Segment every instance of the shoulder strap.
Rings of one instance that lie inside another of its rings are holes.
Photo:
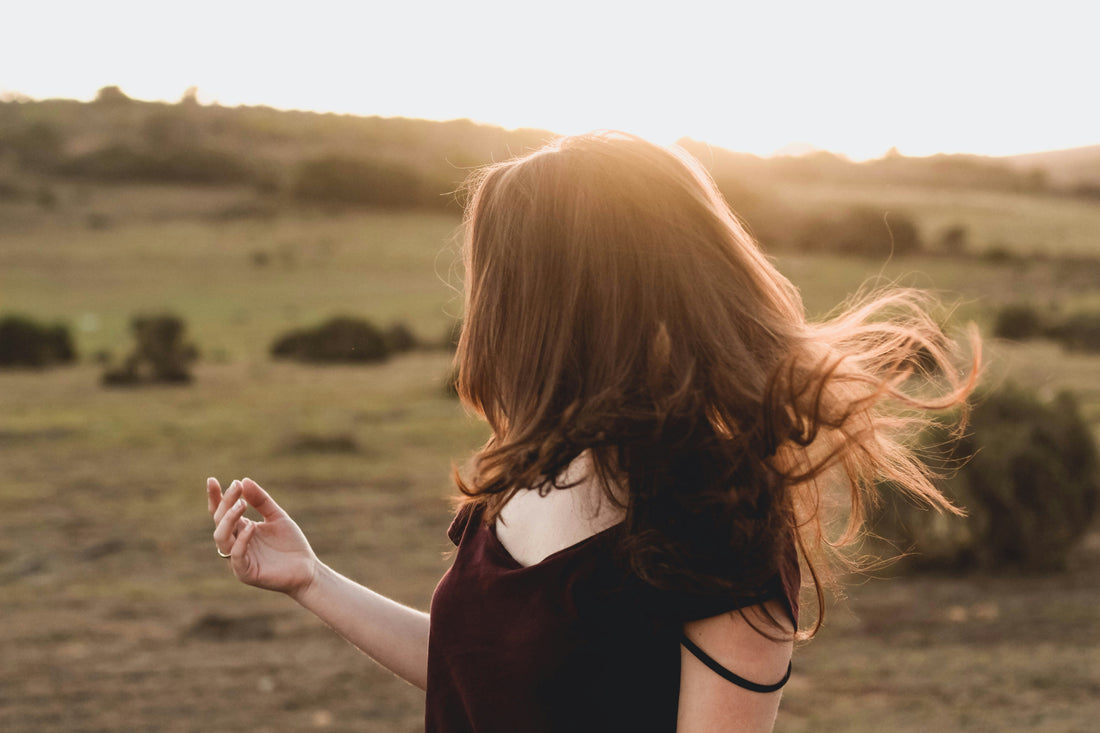
[[[700,661],[713,671],[728,681],[746,690],[761,693],[769,693],[781,689],[789,679],[792,671],[792,665],[789,661],[786,673],[782,679],[776,683],[768,685],[763,685],[749,681],[728,670],[704,652],[685,635],[682,635],[681,644]]]
[[[468,526],[474,513],[478,511],[479,506],[468,502],[460,506],[447,531],[448,537],[455,546],[459,545],[460,541]]]

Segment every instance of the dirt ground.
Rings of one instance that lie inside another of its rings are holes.
[[[44,374],[0,372],[0,731],[332,731],[407,732],[422,730],[423,694],[380,669],[288,599],[237,584],[214,551],[203,486],[206,476],[259,478],[302,525],[319,555],[335,569],[422,610],[448,563],[449,466],[484,439],[484,427],[442,394],[449,355],[426,352],[363,371],[238,362],[201,366],[192,387],[117,392],[96,387],[96,367],[82,366]],[[1100,717],[1100,531],[1094,531],[1074,554],[1068,572],[1048,577],[862,579],[849,588],[849,600],[832,608],[819,637],[796,652],[794,677],[785,692],[776,730],[791,733],[818,731],[1092,731]],[[352,449],[325,453],[299,447],[328,443],[317,438],[338,437]]]
[[[167,599],[110,596],[63,600],[56,584],[83,574],[124,571],[124,559],[143,554],[155,560],[158,547],[107,545],[83,547],[78,566],[59,570],[52,561],[5,556],[1,593],[0,730],[12,733],[35,731],[315,731],[421,731],[422,693],[391,677],[285,598],[231,586],[220,596],[202,588]],[[1093,534],[1066,575],[1042,578],[969,580],[936,578],[872,580],[852,589],[850,600],[831,611],[829,624],[817,639],[797,652],[794,677],[786,691],[777,731],[1090,731],[1100,714],[1100,534]],[[424,608],[428,591],[409,592],[407,584],[392,580],[381,588]],[[208,541],[196,539],[193,550],[214,575],[221,570]],[[442,533],[445,516],[435,518]],[[366,562],[360,570],[382,567]]]

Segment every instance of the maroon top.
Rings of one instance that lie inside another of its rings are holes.
[[[793,618],[797,618],[798,563],[787,563],[785,571],[757,593],[735,597],[691,597],[656,591],[624,572],[614,550],[623,528],[619,524],[551,555],[527,568],[515,561],[496,537],[495,529],[481,520],[482,509],[466,505],[459,511],[447,534],[458,547],[454,563],[437,586],[431,605],[426,714],[426,733],[539,733],[557,731],[576,733],[618,730],[666,732],[675,731],[680,683],[680,638],[684,621],[704,618],[774,598],[786,599]]]

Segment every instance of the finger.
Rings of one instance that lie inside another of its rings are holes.
[[[225,491],[219,502],[219,503],[212,516],[216,525],[219,522],[229,508],[231,508],[239,497],[239,481],[233,481]]]
[[[249,543],[257,527],[257,523],[246,519],[245,524],[238,534],[229,553],[233,557],[230,561],[234,570],[238,575],[242,575],[246,573],[249,567],[250,563],[247,556],[247,551]]]
[[[241,482],[235,480],[230,485],[222,498],[218,507],[213,514],[213,519],[216,524],[220,523],[221,519],[230,508],[234,506],[235,502],[240,498],[241,492]]]
[[[288,517],[287,513],[274,501],[266,491],[250,478],[245,478],[241,483],[242,494],[247,502],[257,510],[266,521]]]
[[[206,489],[207,489],[208,509],[208,513],[213,516],[221,502],[222,496],[222,492],[220,484],[216,478],[210,476],[207,480]]]
[[[223,514],[214,531],[213,536],[215,544],[222,553],[229,553],[233,545],[234,535],[237,529],[238,522],[247,508],[245,500],[239,500]]]

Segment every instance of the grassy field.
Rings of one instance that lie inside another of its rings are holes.
[[[422,695],[375,666],[286,599],[237,585],[213,551],[203,492],[204,477],[254,477],[269,488],[298,520],[328,564],[382,592],[424,609],[446,562],[451,467],[487,437],[486,429],[442,393],[450,356],[444,351],[416,352],[375,367],[311,367],[270,361],[266,350],[277,333],[340,312],[408,322],[422,337],[439,338],[460,309],[454,239],[459,221],[443,215],[275,211],[240,218],[257,204],[246,191],[199,192],[176,189],[62,190],[62,205],[54,213],[8,205],[0,209],[0,310],[69,321],[85,359],[77,366],[38,372],[0,372],[0,731],[197,730],[209,729],[414,731],[421,729]],[[1063,576],[1023,578],[903,578],[859,581],[836,607],[820,637],[798,652],[778,731],[1091,730],[1100,710],[1100,534],[1092,533]],[[954,302],[951,323],[971,318],[987,326],[996,305],[1024,296],[1077,306],[1097,301],[1096,274],[1051,260],[1011,264],[924,258],[879,265],[853,259],[784,257],[779,264],[801,288],[812,313],[825,312],[870,278],[932,287]],[[126,353],[131,315],[163,309],[180,314],[203,355],[192,386],[115,390],[101,388],[94,352]],[[1016,379],[1048,393],[1070,386],[1081,395],[1089,422],[1100,436],[1100,357],[1062,353],[1054,344],[991,344],[990,380]]]
[[[1050,194],[1037,195],[1022,193],[891,184],[873,186],[807,182],[777,185],[774,192],[799,209],[827,211],[854,204],[907,214],[916,220],[927,243],[933,244],[947,228],[961,225],[966,228],[971,249],[976,252],[998,249],[1027,256],[1056,256],[1063,255],[1095,257],[1100,251],[1096,233],[1100,230],[1100,209],[1095,200]]]

